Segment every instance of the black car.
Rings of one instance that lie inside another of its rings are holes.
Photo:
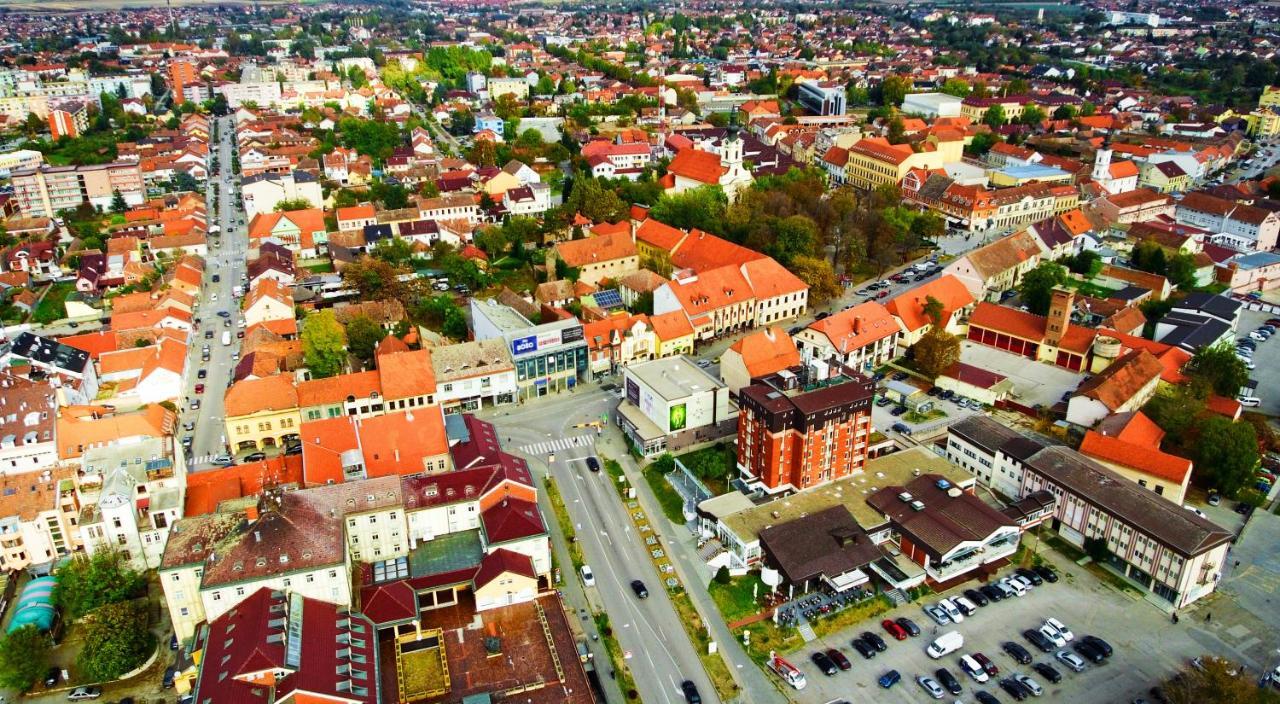
[[[1037,673],[1051,683],[1056,684],[1062,680],[1062,675],[1051,665],[1047,663],[1036,663],[1031,666]]]
[[[980,607],[985,607],[990,603],[988,597],[986,596],[976,589],[966,589],[963,593],[965,597]]]
[[[213,274],[212,277],[212,281],[216,283],[221,281],[220,280],[220,275],[218,274]]]
[[[207,369],[202,368],[198,370],[197,377],[199,379],[207,379]]]
[[[985,691],[978,690],[974,692],[976,700],[981,704],[1000,704],[999,700],[993,695]]]
[[[989,584],[980,587],[979,591],[993,602],[997,602],[1003,600],[1005,597],[1005,593],[1001,590]]]
[[[830,313],[825,311],[819,313],[814,317],[815,321],[819,321],[829,317]]]
[[[162,687],[165,689],[169,689],[173,687],[176,676],[176,671],[173,667],[169,667],[165,671],[162,682]]]
[[[900,626],[906,630],[910,636],[915,637],[920,635],[922,629],[910,619],[906,617],[900,617],[894,620]]]
[[[46,672],[44,679],[44,685],[47,687],[52,687],[57,685],[61,679],[61,672],[59,668],[53,667]]]
[[[1058,575],[1053,569],[1042,565],[1033,569],[1045,582],[1052,583],[1056,583],[1058,580]]]
[[[962,691],[962,687],[959,681],[945,668],[940,668],[934,672],[935,677],[944,688],[953,695],[959,695]]]
[[[301,443],[290,443],[285,445],[285,449],[284,454],[290,456],[302,454],[303,448]]]
[[[630,586],[637,597],[643,599],[648,597],[647,589],[641,580],[631,580]]]
[[[835,663],[840,670],[850,670],[852,665],[848,658],[839,650],[835,648],[831,648],[826,651],[826,655]]]
[[[871,659],[875,657],[876,653],[875,647],[865,642],[860,638],[856,638],[851,641],[852,647],[865,659]]]
[[[1027,698],[1028,693],[1024,685],[1011,678],[1004,678],[999,681],[999,686],[1016,701],[1022,701]]]
[[[586,462],[588,469],[592,472],[599,472],[601,468],[599,460],[594,456],[590,456],[586,458]]]
[[[1073,644],[1073,649],[1084,658],[1096,664],[1102,663],[1106,657],[1101,649],[1085,640],[1079,640]]]
[[[701,704],[702,700],[695,684],[691,680],[686,680],[681,685],[682,690],[686,700],[687,704]]]
[[[1007,641],[1002,644],[1002,649],[1019,664],[1025,665],[1031,663],[1032,659],[1030,652],[1020,645],[1012,641]]]
[[[909,378],[910,375],[906,372],[898,372],[893,375],[892,379],[895,381],[904,381]]]
[[[265,460],[266,458],[266,454],[262,452],[256,452],[245,456],[242,461],[246,463]]]
[[[870,631],[866,631],[861,634],[861,639],[865,641],[879,652],[883,652],[887,650],[887,644],[880,636]]]
[[[1023,632],[1024,637],[1041,652],[1048,653],[1053,651],[1055,647],[1054,643],[1038,630],[1034,629],[1028,629]]]
[[[1033,586],[1039,586],[1043,584],[1044,580],[1039,574],[1032,570],[1024,567],[1020,567],[1015,570],[1016,574],[1023,577],[1031,582]]]
[[[839,669],[833,660],[823,652],[819,651],[811,654],[811,660],[818,669],[827,676],[835,676],[839,671]]]
[[[1113,653],[1113,649],[1111,645],[1104,640],[1094,635],[1085,635],[1082,639],[1083,642],[1087,643],[1096,648],[1102,653],[1104,658],[1110,657]]]

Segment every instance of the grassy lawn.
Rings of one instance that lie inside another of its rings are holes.
[[[334,266],[331,262],[326,262],[318,264],[305,266],[305,268],[313,273],[319,274],[332,273],[335,271]]]
[[[1069,278],[1063,285],[1066,287],[1075,289],[1079,294],[1100,298],[1107,298],[1116,291],[1112,289],[1108,288],[1093,283],[1089,281],[1073,278]]]
[[[65,299],[74,289],[74,284],[69,282],[52,284],[45,295],[36,307],[32,317],[36,322],[47,323],[61,319],[65,317]]]
[[[904,414],[903,419],[908,422],[913,423],[923,423],[946,417],[946,412],[941,409],[935,408],[924,414],[913,411]]]
[[[706,627],[686,593],[683,589],[678,589],[670,593],[670,597],[682,624],[692,642],[706,673],[716,689],[718,695],[724,701],[730,701],[736,696],[739,689],[723,658],[719,653],[709,655],[708,648],[710,641]]]
[[[544,483],[546,493],[555,513],[557,522],[568,544],[568,548],[575,572],[579,571],[585,562],[580,545],[575,539],[576,535],[565,505],[556,485],[548,478]]]
[[[685,453],[675,457],[687,468],[716,496],[728,492],[728,482],[736,466],[736,455],[732,445],[727,443],[717,443],[716,445]]]
[[[708,588],[710,594],[725,620],[731,622],[759,613],[759,607],[756,595],[763,595],[769,593],[769,587],[763,583],[754,572],[743,576],[731,578],[729,584],[723,584],[713,580]]]
[[[685,522],[683,511],[684,501],[667,481],[662,473],[652,468],[646,468],[642,473],[656,497],[665,516],[674,523],[682,526]]]
[[[747,650],[752,659],[761,662],[766,659],[770,651],[786,654],[799,649],[805,644],[797,629],[777,627],[770,619],[753,624],[737,631],[739,637],[742,630],[750,631],[750,640]],[[845,609],[827,618],[816,620],[811,624],[815,633],[821,638],[865,622],[869,623],[892,608],[892,604],[887,597],[878,596],[865,602]]]
[[[634,679],[627,665],[620,645],[613,635],[608,615],[601,613],[594,616],[595,623],[608,652],[619,687],[625,697],[630,700],[638,700],[639,698]]]

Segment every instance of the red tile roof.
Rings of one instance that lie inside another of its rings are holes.
[[[1188,459],[1162,452],[1159,447],[1129,442],[1117,437],[1109,437],[1091,430],[1086,433],[1080,448],[1081,453],[1103,461],[1109,462],[1142,472],[1161,479],[1179,484],[1185,482],[1192,469],[1192,462]]]
[[[679,151],[669,164],[667,169],[669,173],[710,185],[716,185],[727,170],[721,164],[721,159],[719,155],[694,148],[688,148]]]
[[[953,275],[948,274],[911,289],[890,300],[886,306],[889,312],[899,318],[908,332],[913,332],[933,322],[924,312],[924,306],[930,296],[943,304],[941,319],[945,325],[955,311],[973,304],[975,299],[964,284]]]
[[[543,535],[547,532],[541,516],[535,503],[513,498],[509,498],[485,511],[481,518],[487,545],[493,545]]]

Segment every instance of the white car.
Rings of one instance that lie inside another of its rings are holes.
[[[1026,591],[1030,591],[1035,585],[1027,578],[1021,575],[1011,575],[1007,578],[1012,582],[1021,586]]]
[[[1084,660],[1074,653],[1066,650],[1060,650],[1055,654],[1055,658],[1064,665],[1073,671],[1078,673],[1084,670],[1086,666]]]
[[[1068,642],[1074,640],[1074,636],[1071,630],[1060,621],[1054,617],[1050,617],[1045,620],[1044,625],[1053,629],[1059,633]]]
[[[218,300],[218,294],[216,293],[212,293],[210,299],[211,302],[216,303]]]
[[[959,660],[961,669],[977,682],[981,684],[989,681],[989,676],[981,665],[969,655],[966,654],[961,656]]]
[[[581,573],[585,587],[591,587],[595,586],[595,581],[593,573],[589,565],[584,564],[581,568]]]
[[[1066,640],[1060,633],[1046,625],[1040,627],[1039,632],[1046,638],[1053,643],[1054,647],[1064,647],[1066,644]]]
[[[1025,595],[1028,589],[1020,582],[1011,577],[1006,577],[999,582],[999,584],[1004,586],[1008,591],[1012,591],[1016,596],[1021,597]]]
[[[964,620],[964,615],[959,608],[948,599],[944,598],[937,605],[944,610],[952,622],[959,623]]]
[[[1188,505],[1183,505],[1183,508],[1192,513],[1202,518],[1207,518],[1207,515],[1203,511],[1196,507]]]
[[[1030,690],[1033,696],[1038,697],[1043,695],[1044,690],[1035,680],[1028,676],[1023,674],[1015,674],[1013,678]]]

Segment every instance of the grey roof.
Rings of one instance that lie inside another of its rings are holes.
[[[957,435],[971,444],[979,446],[993,454],[1001,449],[1005,444],[1021,437],[1018,432],[1006,426],[983,414],[975,414],[966,417],[950,425],[948,429],[949,433]]]
[[[1041,451],[1027,461],[1027,468],[1060,486],[1101,511],[1128,524],[1185,557],[1194,557],[1232,539],[1232,533],[1119,475],[1095,461],[1070,448],[1054,446]]]
[[[11,348],[11,354],[28,359],[36,363],[56,368],[65,372],[78,375],[83,374],[89,361],[88,352],[24,331],[14,339]]]
[[[1188,295],[1173,307],[1172,311],[1188,311],[1210,316],[1226,321],[1233,320],[1242,306],[1240,302],[1225,296],[1211,294],[1200,292],[1195,292]]]
[[[1171,313],[1158,320],[1159,325],[1171,325],[1175,328],[1158,340],[1162,343],[1178,347],[1193,353],[1203,347],[1211,345],[1224,336],[1231,329],[1229,324],[1215,318],[1182,313]]]

